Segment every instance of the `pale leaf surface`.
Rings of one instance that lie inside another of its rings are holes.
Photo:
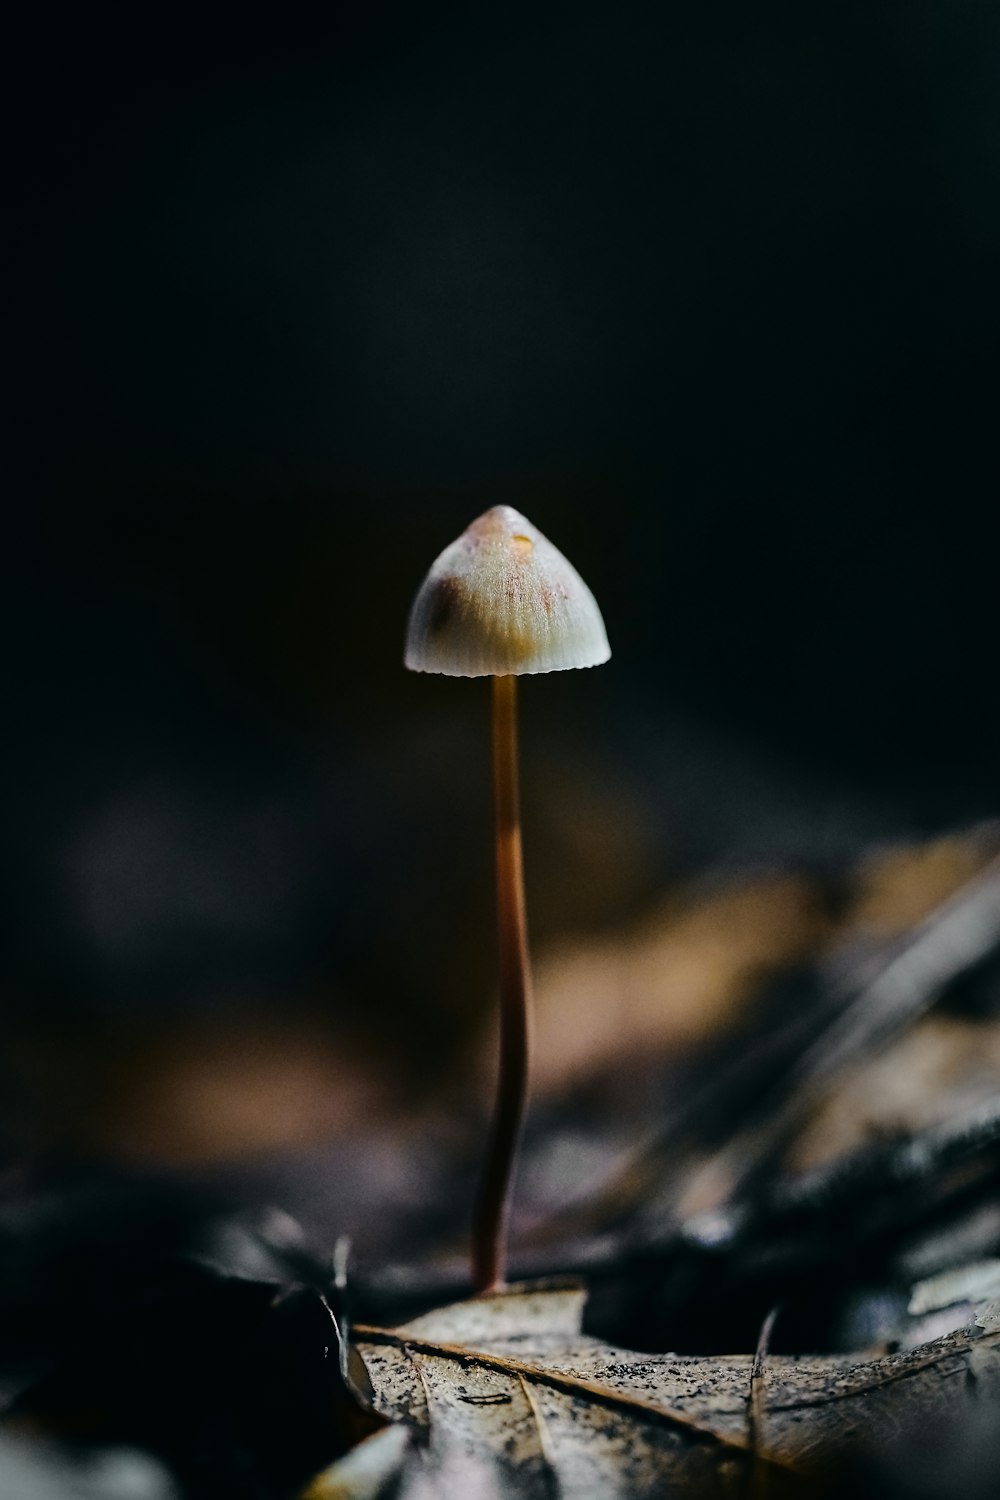
[[[662,1494],[737,1494],[755,1464],[767,1470],[777,1492],[845,1455],[853,1446],[893,1442],[922,1423],[948,1424],[973,1387],[980,1402],[1000,1399],[1000,1325],[990,1309],[973,1325],[915,1349],[868,1361],[829,1356],[769,1358],[759,1376],[757,1434],[749,1423],[752,1356],[710,1357],[639,1354],[603,1343],[580,1331],[585,1294],[579,1285],[557,1283],[523,1288],[442,1308],[393,1330],[359,1327],[354,1335],[371,1375],[377,1407],[388,1418],[410,1424],[427,1442],[421,1462],[434,1468],[461,1451],[496,1469],[505,1494],[527,1497],[638,1497]],[[439,1482],[437,1494],[448,1495],[451,1487]]]

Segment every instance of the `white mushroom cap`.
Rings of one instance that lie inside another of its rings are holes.
[[[509,506],[496,506],[481,516],[434,562],[414,601],[407,628],[405,666],[412,670],[464,677],[519,675],[593,666],[607,661],[611,654],[601,613],[591,592],[571,564],[524,516]]]

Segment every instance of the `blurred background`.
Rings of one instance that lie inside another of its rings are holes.
[[[15,165],[28,190],[14,238],[27,250],[15,288],[26,476],[7,524],[2,1123],[9,1177],[78,1162],[135,1173],[215,1174],[300,1215],[323,1243],[344,1228],[378,1251],[390,1216],[420,1209],[428,1161],[447,1159],[469,1177],[485,1113],[494,973],[485,685],[408,676],[400,664],[406,609],[429,562],[483,508],[511,502],[565,550],[601,601],[615,655],[606,669],[528,680],[522,710],[529,904],[538,964],[540,1020],[536,1121],[569,1096],[603,1108],[619,1146],[659,1104],[635,1085],[637,1056],[669,1069],[753,1017],[765,983],[816,963],[845,933],[900,934],[981,868],[992,847],[981,826],[997,812],[996,412],[1000,339],[1000,13],[986,0],[914,4],[428,5],[373,0],[328,8],[324,22],[180,20],[168,6],[72,16],[23,40],[23,100]],[[537,1190],[548,1203],[588,1181],[583,1148],[550,1161]],[[979,1031],[947,1042],[986,1089],[1000,1066]],[[467,1210],[453,1196],[440,1216],[457,1234]],[[867,1129],[848,1100],[849,1138]]]

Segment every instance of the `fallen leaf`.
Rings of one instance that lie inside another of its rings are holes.
[[[893,1441],[918,1424],[952,1421],[973,1386],[981,1402],[1000,1396],[1000,1320],[989,1310],[972,1327],[884,1359],[848,1363],[837,1357],[772,1357],[757,1363],[751,1429],[751,1354],[721,1358],[637,1354],[604,1343],[580,1331],[586,1291],[577,1283],[539,1283],[445,1307],[394,1329],[356,1326],[353,1335],[371,1376],[376,1408],[388,1419],[407,1424],[426,1440],[424,1459],[413,1448],[408,1464],[437,1466],[436,1495],[458,1497],[460,1490],[442,1482],[450,1456],[464,1452],[490,1464],[500,1476],[502,1492],[531,1500],[558,1494],[562,1500],[670,1495],[742,1495],[753,1472],[766,1475],[769,1493],[787,1493],[855,1450]]]
[[[375,1500],[393,1480],[406,1461],[411,1440],[406,1428],[398,1425],[386,1427],[363,1440],[348,1454],[315,1478],[301,1496],[301,1500]]]

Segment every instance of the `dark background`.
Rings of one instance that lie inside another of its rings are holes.
[[[98,1145],[120,1137],[121,1030],[163,1043],[178,1016],[309,1015],[400,1072],[430,1056],[446,1067],[492,987],[484,686],[408,677],[401,669],[402,631],[411,594],[436,553],[488,504],[512,502],[567,551],[603,604],[615,655],[608,669],[529,681],[524,696],[530,892],[537,938],[615,925],[671,879],[723,860],[836,860],[875,838],[935,831],[996,813],[999,735],[995,528],[1000,297],[1000,11],[987,0],[924,3],[416,6],[367,0],[314,21],[179,19],[173,7],[44,19],[22,43],[15,169],[27,188],[14,233],[26,256],[13,286],[27,466],[15,494],[7,551],[5,1024],[19,1088],[7,1110],[14,1137],[61,1142],[110,1109]]]

